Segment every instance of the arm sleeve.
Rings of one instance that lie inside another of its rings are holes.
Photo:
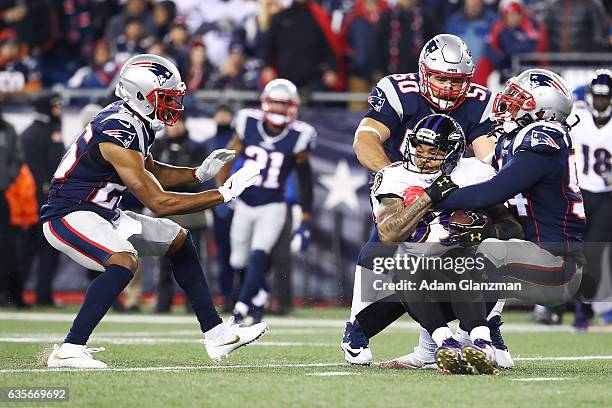
[[[503,203],[517,194],[530,188],[540,179],[554,170],[556,157],[527,151],[521,151],[516,153],[515,157],[490,180],[453,191],[446,199],[436,204],[435,210],[470,209],[482,209]]]
[[[303,212],[312,212],[313,192],[312,173],[310,163],[307,159],[306,161],[297,164],[296,169],[299,187],[300,201],[301,206]]]

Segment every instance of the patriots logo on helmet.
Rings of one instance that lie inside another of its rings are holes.
[[[557,81],[553,78],[544,74],[538,73],[532,73],[529,79],[533,88],[541,86],[549,86],[554,88],[561,92],[563,95],[568,96],[566,91],[562,85]]]
[[[125,148],[128,148],[136,136],[136,133],[121,129],[114,129],[110,130],[104,130],[102,133],[115,138],[121,142]]]
[[[157,76],[160,86],[162,86],[174,75],[170,70],[160,63],[147,61],[140,61],[142,62],[137,62],[132,65],[142,67],[147,69]]]
[[[383,96],[383,95],[382,91],[377,88],[375,88],[377,95],[370,95],[368,98],[368,102],[372,107],[372,108],[378,112],[380,112],[386,100]]]
[[[534,130],[531,135],[531,146],[533,147],[539,145],[546,145],[552,147],[556,149],[561,149],[551,136],[544,132],[536,131]]]

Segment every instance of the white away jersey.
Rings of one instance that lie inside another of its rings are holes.
[[[376,173],[374,184],[371,191],[371,201],[375,221],[380,205],[380,200],[386,197],[393,197],[403,199],[402,193],[410,187],[417,186],[426,188],[437,178],[430,175],[412,172],[406,169],[403,162],[397,162]],[[422,222],[418,224],[412,235],[407,239],[405,243],[421,243],[426,242],[437,243],[448,236],[448,219],[450,212],[429,211],[423,218]],[[495,171],[490,165],[486,164],[475,158],[462,158],[451,174],[451,180],[460,187],[464,187],[486,181],[495,175]]]
[[[612,171],[612,119],[600,129],[596,126],[592,115],[588,109],[585,103],[581,101],[577,103],[574,108],[574,113],[579,116],[580,122],[575,127],[571,129],[571,134],[577,154],[577,158],[576,162],[578,177],[579,188],[594,193],[612,191],[612,185],[607,185],[603,176]]]

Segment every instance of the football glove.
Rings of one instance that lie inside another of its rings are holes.
[[[221,168],[235,157],[235,151],[226,149],[217,149],[212,152],[202,163],[199,167],[196,168],[194,174],[199,182],[204,182],[213,178],[221,169]]]
[[[424,189],[428,196],[429,196],[433,203],[436,203],[444,199],[449,194],[453,191],[459,187],[454,183],[449,175],[442,175],[435,180],[431,185]]]
[[[254,161],[247,161],[242,168],[241,168],[226,180],[224,184],[217,189],[223,197],[226,203],[236,198],[247,188],[255,184],[259,179],[261,168]]]
[[[304,253],[307,249],[309,245],[310,237],[310,227],[309,223],[303,222],[300,226],[294,233],[291,242],[290,247],[292,254]]]
[[[422,195],[424,194],[424,190],[422,187],[418,186],[412,186],[405,189],[402,193],[403,201],[404,205],[408,206],[410,205],[415,201]]]
[[[474,211],[466,211],[466,213],[472,220],[468,223],[459,223],[453,222],[449,223],[449,234],[448,238],[444,240],[444,243],[451,244],[469,245],[478,244],[488,238],[496,237],[495,225],[487,225],[487,219]]]

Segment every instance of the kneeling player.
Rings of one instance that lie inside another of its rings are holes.
[[[494,164],[500,169],[493,178],[485,182],[461,188],[449,177],[445,175],[436,180],[416,202],[414,206],[429,208],[432,202],[436,209],[473,209],[486,208],[496,203],[507,201],[518,217],[525,233],[526,241],[518,240],[508,243],[500,243],[483,228],[471,230],[480,241],[484,240],[477,250],[490,261],[490,276],[494,279],[521,283],[521,290],[513,292],[511,296],[542,304],[553,305],[566,302],[575,295],[580,284],[582,265],[582,233],[585,223],[585,218],[581,192],[577,184],[577,172],[574,160],[574,151],[566,120],[572,109],[572,96],[562,78],[550,71],[532,68],[509,80],[505,89],[496,96],[493,113],[499,122],[501,136],[497,142]]]
[[[465,250],[459,248],[451,249],[443,244],[448,236],[448,213],[432,212],[425,208],[417,209],[411,205],[421,192],[441,174],[450,175],[455,182],[466,185],[490,178],[494,173],[493,168],[475,159],[461,159],[465,144],[465,138],[459,125],[447,115],[435,114],[425,118],[418,123],[413,132],[408,133],[404,160],[388,167],[378,173],[372,191],[372,199],[379,235],[385,244],[401,243],[396,254],[417,257],[431,257],[450,256],[450,252],[464,254]],[[469,294],[450,290],[448,302],[426,300],[422,301],[415,296],[408,295],[403,300],[408,312],[431,334],[438,347],[438,362],[443,369],[452,372],[469,372],[470,368],[461,357],[461,345],[452,336],[446,322],[458,318],[469,333],[472,342],[463,351],[466,356],[472,358],[481,372],[493,373],[494,352],[486,320],[486,306],[479,290]],[[502,223],[516,223],[502,206],[497,206],[495,221]],[[460,276],[454,272],[436,273],[440,279],[446,281],[458,281]],[[452,310],[450,314],[444,309],[449,307],[441,303],[449,303]],[[369,255],[376,257],[376,248],[372,248]],[[362,324],[358,314],[357,319]]]

